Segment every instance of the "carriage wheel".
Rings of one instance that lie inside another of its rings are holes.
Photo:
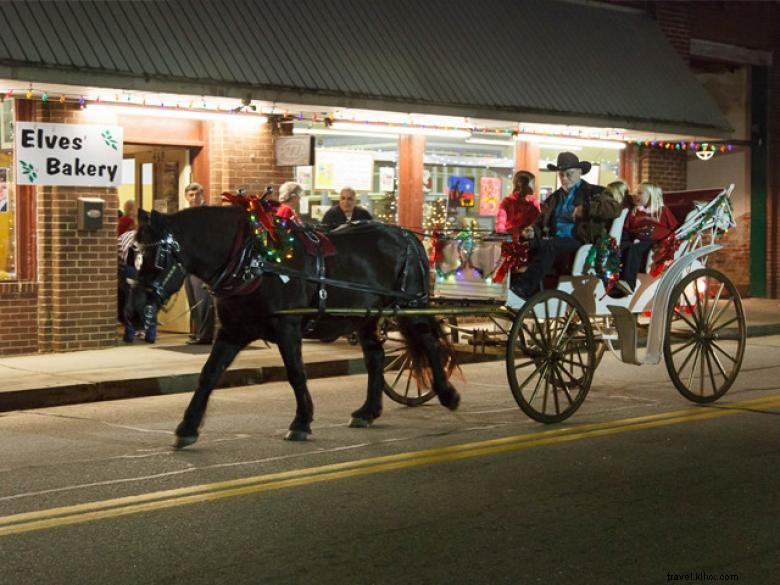
[[[413,377],[410,365],[411,361],[406,344],[392,320],[388,319],[383,325],[385,333],[385,365],[383,371],[385,381],[384,386],[384,393],[395,402],[408,406],[419,406],[431,400],[435,395],[433,389],[419,387]]]
[[[534,296],[524,305],[516,317],[509,335],[506,360],[508,378],[512,392],[520,408],[530,417],[542,423],[560,422],[572,415],[580,406],[590,388],[596,364],[596,343],[587,313],[578,301],[569,294],[554,290],[548,290]]]
[[[689,273],[681,280],[672,291],[663,349],[667,370],[674,385],[682,395],[693,402],[702,403],[713,402],[725,394],[736,379],[742,364],[746,343],[746,323],[740,295],[729,279],[719,271],[706,268]]]

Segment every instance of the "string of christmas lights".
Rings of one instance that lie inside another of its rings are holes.
[[[362,120],[357,117],[348,118],[332,112],[315,112],[293,111],[275,106],[257,106],[237,99],[235,103],[210,101],[204,97],[162,98],[152,98],[147,94],[139,94],[131,92],[100,92],[94,95],[65,93],[51,94],[46,90],[30,86],[8,88],[0,91],[0,101],[23,96],[27,99],[40,99],[43,104],[55,101],[61,104],[76,102],[83,109],[90,103],[101,104],[120,104],[156,107],[163,109],[182,109],[207,112],[236,112],[250,110],[259,114],[277,115],[285,119],[316,124],[323,123],[328,128],[335,122],[348,120],[363,126],[368,130],[377,130],[409,127],[430,130],[467,130],[477,136],[508,138],[521,136],[551,138],[574,138],[615,140],[639,147],[681,151],[710,151],[724,153],[733,151],[735,144],[726,142],[703,142],[692,139],[688,140],[668,141],[655,138],[627,139],[622,132],[608,130],[606,135],[590,132],[577,131],[549,132],[532,131],[521,125],[490,128],[470,124],[467,117],[464,124],[422,124],[411,121],[388,122],[373,120]]]

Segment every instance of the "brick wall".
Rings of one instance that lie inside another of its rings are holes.
[[[117,292],[116,225],[118,202],[117,189],[70,187],[37,187],[36,196],[38,283],[0,283],[0,354],[39,352],[58,352],[116,346],[119,342],[116,319]],[[220,192],[244,187],[253,192],[261,192],[267,183],[279,184],[293,177],[292,168],[275,168],[273,158],[273,130],[270,124],[249,128],[235,128],[229,124],[213,122],[207,124],[209,184],[209,203],[218,205]],[[95,233],[77,230],[77,200],[82,196],[102,198],[105,202],[104,227]],[[32,119],[51,123],[83,123],[77,105],[34,102]]]
[[[228,123],[218,122],[210,122],[207,129],[210,154],[209,204],[216,205],[220,203],[220,194],[225,191],[235,191],[241,187],[252,193],[262,193],[270,182],[276,189],[281,183],[294,179],[294,167],[278,167],[274,166],[273,137],[273,124],[264,124],[257,127],[241,128]]]
[[[658,184],[664,191],[686,190],[687,186],[687,153],[655,148],[647,148],[640,151],[637,156],[637,183],[648,181]]]
[[[649,9],[672,46],[686,63],[690,63],[690,46],[691,14],[689,2],[661,2],[649,3]]]
[[[16,354],[33,352],[37,350],[37,319],[38,285],[33,283],[2,282],[0,286],[0,355]]]

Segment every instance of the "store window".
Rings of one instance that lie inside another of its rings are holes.
[[[7,99],[0,102],[0,281],[14,279],[16,275],[16,268],[15,264],[16,252],[14,178],[13,173],[14,166],[13,161],[13,100]]]
[[[369,211],[375,218],[394,223],[397,209],[397,174],[398,142],[396,137],[369,137],[332,134],[334,135],[316,135],[315,166],[296,167],[296,180],[304,187],[306,194],[301,200],[300,213],[303,219],[315,221],[320,220],[326,211],[339,200],[339,192],[345,187],[352,187],[358,195],[358,204]]]
[[[441,226],[443,216],[448,227],[458,229],[463,227],[493,230],[500,200],[511,190],[514,161],[514,142],[510,140],[494,140],[446,139],[427,138],[424,157],[423,186],[424,195],[423,224],[427,230]]]

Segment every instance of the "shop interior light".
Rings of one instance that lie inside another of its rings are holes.
[[[152,117],[180,118],[215,121],[231,121],[252,122],[262,124],[268,121],[267,116],[235,112],[218,112],[184,109],[172,107],[148,107],[128,105],[96,104],[90,104],[85,107],[85,111],[89,113],[100,114],[124,115]]]
[[[397,139],[399,135],[398,133],[368,132],[342,131],[330,129],[312,128],[306,128],[297,127],[293,128],[293,134],[324,135],[341,136],[371,137]]]
[[[515,142],[513,139],[493,139],[477,137],[471,136],[464,141],[470,144],[475,144],[497,146],[514,146]]]
[[[615,141],[594,139],[574,138],[554,136],[546,136],[526,134],[521,134],[516,135],[516,140],[550,146],[564,146],[568,147],[573,146],[588,147],[592,147],[615,150],[621,150],[626,147],[626,143],[619,141]]]
[[[387,133],[396,135],[405,134],[421,135],[435,137],[467,138],[471,136],[471,132],[467,130],[463,129],[431,128],[415,126],[402,126],[378,125],[344,122],[333,122],[330,127],[334,130],[339,130],[366,133],[371,132]]]

